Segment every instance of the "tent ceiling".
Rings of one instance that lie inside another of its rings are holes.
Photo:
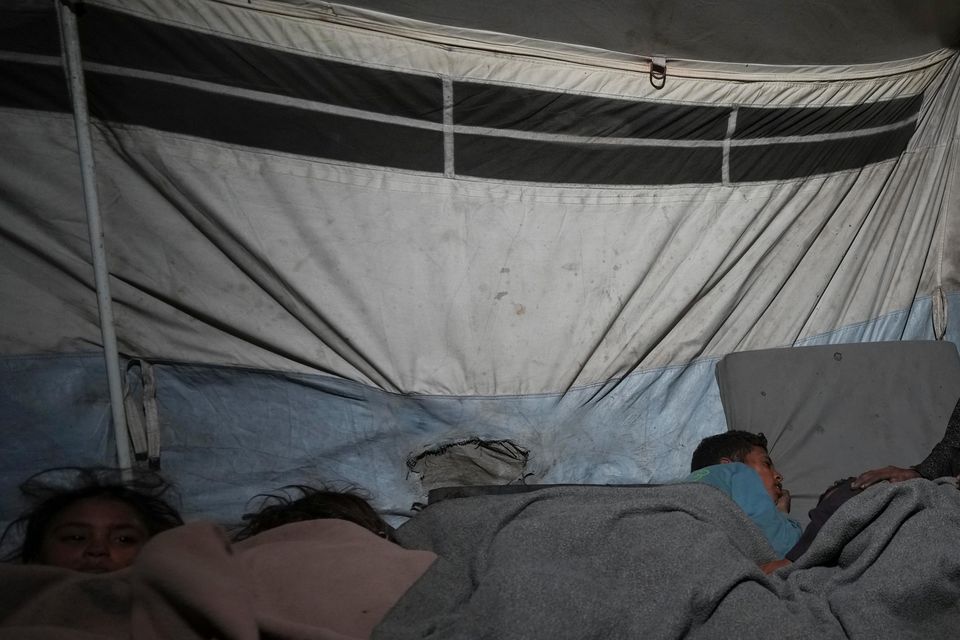
[[[467,28],[487,30],[545,40],[565,42],[642,55],[693,60],[776,65],[811,64],[860,64],[905,59],[960,44],[960,3],[955,0],[735,0],[592,0],[341,0],[345,4],[429,22]]]

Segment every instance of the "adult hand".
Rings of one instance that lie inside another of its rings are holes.
[[[776,508],[783,513],[789,514],[791,507],[791,495],[789,491],[785,489],[783,489],[779,498],[776,502]]]
[[[862,489],[881,481],[898,482],[921,477],[919,473],[914,469],[908,469],[892,466],[888,466],[882,468],[870,470],[861,474],[853,480],[852,487]]]

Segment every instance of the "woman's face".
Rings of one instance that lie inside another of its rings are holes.
[[[45,531],[40,551],[39,563],[92,573],[104,573],[124,568],[130,565],[149,537],[147,528],[131,507],[121,501],[104,497],[90,497],[74,502],[54,517]]]

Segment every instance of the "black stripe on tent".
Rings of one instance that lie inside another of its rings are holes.
[[[443,172],[443,141],[441,132],[314,111],[125,76],[87,73],[92,114],[101,118],[254,147],[329,159],[437,173]],[[851,107],[764,109],[748,107],[739,109],[735,139],[833,133],[843,137],[825,141],[769,143],[755,146],[732,145],[730,156],[730,179],[735,182],[789,179],[850,169],[898,156],[908,145],[915,125],[910,122],[890,132],[857,137],[842,134],[912,119],[922,106],[923,95]],[[539,182],[601,184],[682,184],[720,181],[719,149],[657,146],[612,146],[459,134],[456,138],[456,170],[460,175]],[[586,136],[644,137],[674,139],[714,139],[725,122],[725,108],[660,105],[468,83],[456,83],[458,124]],[[207,80],[224,80],[209,75],[199,51],[213,55],[223,45],[242,61],[230,65],[251,66],[260,58],[244,59],[241,54],[278,56],[289,63],[316,64],[317,60],[142,21],[94,8],[99,15],[147,30],[137,37],[154,38],[153,48],[167,49],[168,60],[152,69],[167,72],[199,64],[199,70],[182,75]],[[67,112],[71,111],[61,67],[0,60],[0,106]],[[19,53],[49,55],[59,50],[54,11],[1,11],[0,18],[11,18],[0,26],[3,49]],[[369,87],[399,78],[428,83],[411,87],[422,92],[416,99],[428,113],[439,114],[442,94],[439,79],[377,71],[362,81]],[[115,54],[148,66],[156,57],[121,47]],[[351,65],[322,67],[344,81],[353,71],[372,71]],[[163,43],[171,33],[184,37],[177,46],[198,46],[184,55]],[[113,44],[94,39],[103,62],[116,64],[108,55]],[[482,99],[505,100],[503,105],[483,106]],[[278,84],[295,84],[296,72]],[[247,69],[260,80],[271,74]],[[400,83],[398,91],[412,88]]]
[[[722,152],[720,148],[628,146],[562,143],[459,134],[455,136],[455,164],[457,174],[491,179],[559,183],[611,184],[626,185],[700,183],[718,182],[721,178]]]
[[[40,8],[33,6],[24,6],[20,7],[8,6],[0,8],[0,41],[3,50],[21,53],[54,56],[60,56],[59,27],[53,1]]]
[[[56,66],[27,64],[3,60],[0,60],[0,102],[0,106],[46,111],[72,112],[65,74],[62,67]]]
[[[897,157],[906,149],[914,131],[913,125],[909,124],[891,131],[855,138],[839,139],[816,142],[775,144],[751,146],[733,147],[730,153],[730,179],[734,182],[781,180],[858,168],[873,163]]]
[[[79,21],[84,60],[166,74],[384,114],[427,120],[439,124],[443,119],[442,81],[438,78],[370,68],[325,60],[144,20],[91,5]]]
[[[724,107],[688,106],[586,96],[467,82],[455,82],[453,86],[454,104],[454,120],[458,125],[599,137],[649,138],[668,140],[721,140],[725,137],[730,109]]]
[[[744,139],[848,132],[893,124],[912,118],[918,114],[923,100],[923,95],[845,107],[767,108],[744,107],[739,109],[734,139]]]
[[[273,104],[144,79],[88,72],[86,76],[91,113],[102,119],[258,148],[309,156],[428,172],[442,172],[444,167],[442,132],[312,111],[286,105]]]
[[[444,171],[442,132],[322,113],[141,79],[87,72],[91,112],[100,118],[253,147],[344,161],[438,173]],[[719,182],[722,158],[719,148],[579,144],[460,134],[455,137],[455,169],[461,175],[496,179],[559,183],[610,184],[673,184]],[[915,130],[912,122],[889,132],[821,141],[732,146],[730,150],[730,180],[735,182],[789,179],[850,169],[896,157],[905,150]],[[65,77],[60,67],[0,60],[0,106],[70,113]]]

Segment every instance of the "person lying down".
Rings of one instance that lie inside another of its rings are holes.
[[[148,540],[155,535],[183,524],[182,518],[166,497],[173,487],[158,474],[151,472],[137,472],[131,479],[124,479],[120,470],[102,467],[64,467],[44,470],[30,477],[20,485],[21,493],[32,505],[8,526],[0,540],[5,540],[16,531],[20,533],[20,545],[4,560],[53,566],[88,573],[106,573],[129,567]]]
[[[208,521],[191,522],[150,537],[128,568],[110,573],[90,574],[48,566],[0,564],[0,640],[28,637],[73,640],[85,632],[103,639],[140,637],[197,640],[212,638],[368,638],[377,624],[438,557],[431,552],[407,550],[387,539],[391,532],[362,497],[331,494],[305,487],[287,487],[267,499],[259,510],[246,515],[246,535],[234,543],[221,525]]]
[[[790,493],[783,486],[783,476],[777,470],[767,450],[767,440],[763,434],[732,430],[703,439],[694,452],[691,463],[691,473],[682,481],[703,483],[715,487],[732,499],[760,529],[772,547],[782,559],[761,565],[765,573],[769,573],[796,560],[806,551],[825,522],[844,502],[862,490],[851,483],[852,478],[839,479],[821,495],[815,508],[809,512],[810,522],[804,530],[798,522],[787,515],[790,510]]]
[[[778,555],[783,559],[799,541],[803,532],[802,526],[788,515],[790,508],[790,493],[783,488],[783,477],[776,469],[769,455],[765,435],[733,430],[702,439],[694,452],[691,461],[691,473],[683,481],[702,483],[715,487],[732,499],[760,529]],[[761,566],[768,573],[788,563],[784,559]]]
[[[404,549],[394,542],[393,530],[363,497],[354,492],[320,489],[305,485],[289,485],[269,494],[261,494],[260,509],[243,515],[244,526],[233,534],[234,548],[254,575],[266,576],[272,588],[258,591],[258,597],[272,609],[284,612],[289,619],[324,620],[328,628],[350,638],[367,638],[390,609],[437,558],[432,552]],[[306,571],[312,577],[310,582],[287,581],[280,567],[288,566],[292,561],[298,574]],[[321,554],[316,553],[316,540],[321,540],[327,549]]]

